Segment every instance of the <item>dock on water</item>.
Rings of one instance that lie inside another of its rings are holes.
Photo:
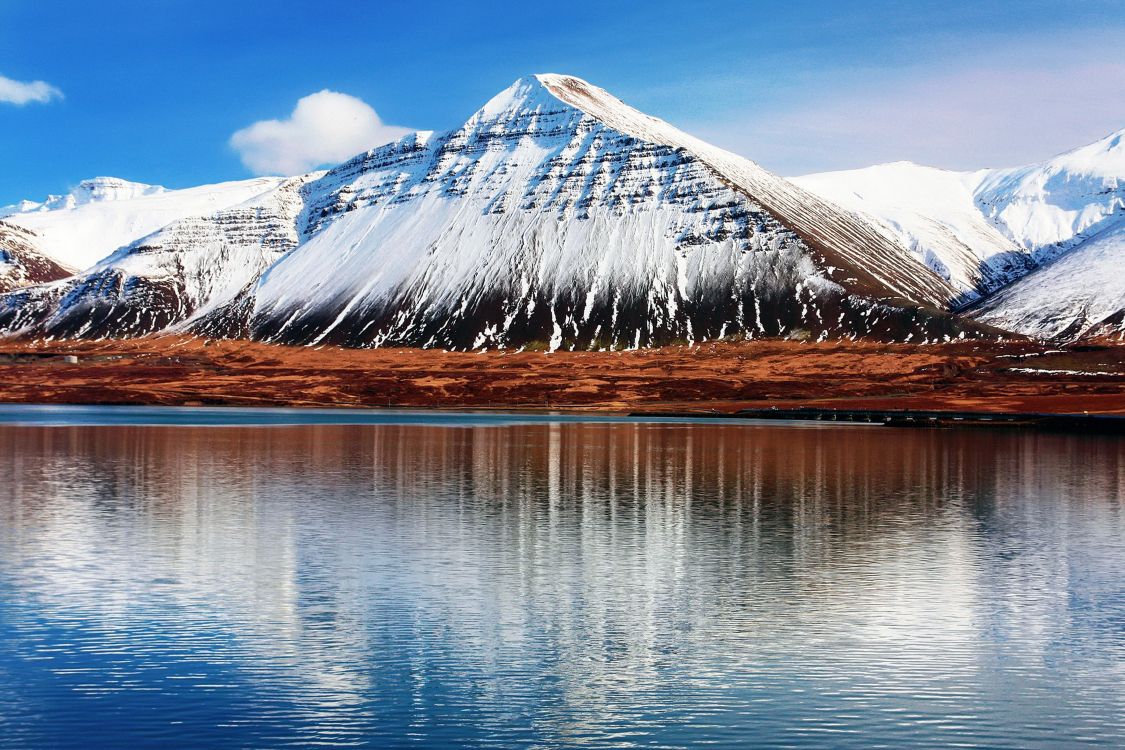
[[[710,416],[719,419],[729,418],[782,421],[807,421],[870,424],[903,428],[1019,428],[1051,431],[1108,434],[1125,434],[1125,416],[1089,414],[999,413],[958,411],[838,409],[801,407],[797,408],[756,408],[724,413],[690,413],[692,417]],[[685,413],[660,412],[656,414],[649,412],[645,416],[690,416]]]

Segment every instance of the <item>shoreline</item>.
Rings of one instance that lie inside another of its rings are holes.
[[[577,410],[413,408],[317,408],[213,406],[135,406],[44,404],[0,404],[0,426],[31,427],[268,427],[409,425],[451,427],[494,427],[535,424],[680,424],[738,426],[804,425],[909,428],[925,430],[1019,430],[1107,435],[1125,435],[1125,415],[932,412],[926,410],[788,409],[746,409],[733,413],[695,412],[644,412],[623,414]]]
[[[589,410],[414,408],[323,408],[279,407],[30,404],[0,403],[0,427],[171,427],[200,428],[217,427],[254,428],[376,426],[498,427],[533,424],[703,424],[727,426],[815,425],[827,427],[887,427],[895,429],[1016,430],[1125,436],[1125,415],[1013,413],[900,410],[775,409],[750,409],[733,412],[694,411],[621,413]]]

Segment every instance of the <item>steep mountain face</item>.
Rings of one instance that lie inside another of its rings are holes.
[[[866,335],[934,340],[961,333],[955,320],[936,312],[955,292],[899,246],[860,221],[740,157],[718,150],[630,107],[588,83],[561,75],[522,79],[488,103],[459,129],[443,135],[420,133],[358,157],[306,187],[305,242],[267,271],[255,292],[251,330],[256,338],[293,344],[408,345],[471,348],[541,345],[547,348],[619,348],[736,336],[779,336],[797,332],[820,337]]]
[[[1041,338],[1068,341],[1097,337],[1125,338],[1125,224],[1119,221],[1116,225],[1095,236],[985,300],[971,312],[974,317],[991,325]]]
[[[238,300],[251,292],[261,273],[297,244],[296,219],[303,206],[299,190],[307,178],[292,178],[242,204],[202,217],[181,219],[119,251],[77,276],[0,296],[0,328],[27,335],[99,338],[143,335],[167,329],[200,327],[213,335],[246,335],[245,314],[238,318]]]
[[[902,162],[857,170],[805,176],[793,181],[818,195],[856,213],[880,227],[884,234],[911,248],[932,269],[959,290],[965,303],[995,291],[1113,226],[1125,212],[1125,130],[1042,163],[1016,168],[957,173]]]
[[[180,190],[168,190],[162,187],[129,182],[115,178],[101,177],[83,182],[66,196],[52,196],[42,203],[25,202],[0,210],[0,215],[6,222],[35,231],[41,252],[60,264],[73,269],[84,270],[116,251],[173,222],[184,218],[208,216],[218,211],[238,205],[275,189],[281,178],[260,178]]]
[[[0,293],[28,286],[52,281],[67,277],[70,272],[42,254],[38,248],[36,235],[31,231],[0,221]]]

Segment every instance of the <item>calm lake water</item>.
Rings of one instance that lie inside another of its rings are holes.
[[[1125,440],[1032,433],[777,425],[546,421],[392,415],[373,425],[137,426],[157,419],[124,412],[6,411],[9,421],[120,422],[114,426],[0,425],[0,748],[536,747],[1122,747],[1125,739]]]

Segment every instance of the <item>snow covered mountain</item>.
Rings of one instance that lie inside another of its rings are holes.
[[[170,328],[295,344],[408,345],[463,349],[501,347],[621,348],[729,337],[875,337],[923,342],[982,332],[984,328],[941,311],[958,295],[958,287],[932,272],[895,236],[740,157],[704,143],[576,78],[548,75],[520,79],[450,133],[417,133],[359,156],[328,172],[285,181],[271,178],[178,191],[99,180],[64,198],[23,206],[7,220],[37,231],[52,254],[76,267],[94,265],[76,277],[0,295],[0,330],[43,336],[132,336]]]
[[[1110,228],[1125,216],[1125,129],[1089,145],[1032,166],[958,173],[901,162],[858,170],[811,175],[794,179],[799,185],[874,222],[887,235],[910,247],[927,265],[961,292],[965,301],[972,301],[1001,287]]]
[[[217,310],[227,310],[236,299],[250,291],[262,272],[297,244],[296,219],[303,206],[299,190],[308,178],[291,178],[239,205],[202,217],[180,219],[109,256],[81,274],[52,283],[28,287],[0,297],[0,328],[41,336],[88,337],[119,337],[143,335],[167,329],[189,328],[196,323],[211,327],[211,334],[245,335],[247,321],[235,319],[228,312],[218,324],[207,318]]]
[[[1125,128],[1094,143],[1063,154],[1040,164],[1010,169],[986,170],[978,173],[973,195],[983,213],[1007,236],[1029,251],[1038,263],[1047,261],[1091,238],[1101,234],[1112,225],[1125,220]]]
[[[1125,222],[1117,222],[1114,226],[1091,238],[985,300],[971,312],[973,316],[989,324],[1041,338],[1067,341],[1101,336],[1125,338]]]
[[[255,293],[252,332],[256,338],[295,344],[410,345],[474,348],[540,344],[548,348],[628,347],[733,336],[778,336],[801,330],[815,336],[873,335],[933,339],[960,333],[957,323],[935,311],[954,295],[950,286],[926,270],[910,253],[858,220],[740,157],[717,149],[637,111],[580,79],[550,75],[521,79],[484,106],[460,128],[445,134],[419,133],[355,158],[307,186],[306,241],[265,273]]]
[[[794,178],[795,182],[810,191],[858,214],[874,224],[887,236],[907,247],[934,272],[948,281],[959,293],[962,300],[971,300],[1024,274],[1034,266],[1030,255],[983,214],[977,204],[974,194],[975,174],[950,172],[906,162],[898,162],[845,172],[827,173]]]
[[[234,206],[275,189],[281,178],[260,178],[180,190],[169,190],[162,187],[130,182],[113,177],[100,177],[83,182],[67,195],[50,197],[40,204],[27,201],[0,209],[0,215],[6,222],[32,230],[37,234],[39,250],[56,262],[75,270],[84,270],[119,249],[179,219],[207,216],[217,211]]]
[[[68,276],[69,271],[42,254],[37,244],[37,236],[29,230],[0,221],[0,293],[35,284],[53,281]]]

